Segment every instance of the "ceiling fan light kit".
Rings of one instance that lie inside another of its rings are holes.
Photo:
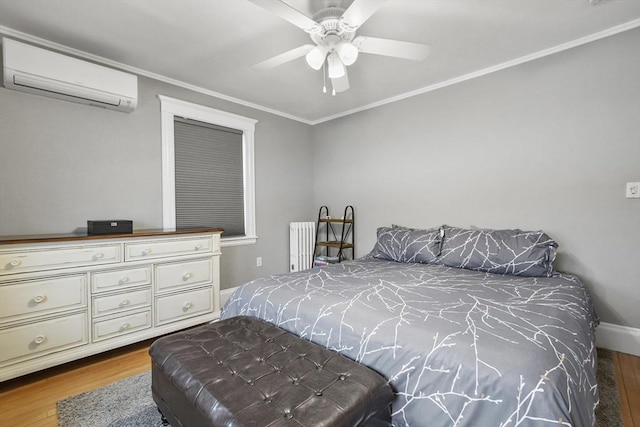
[[[328,50],[325,46],[316,46],[310,50],[306,57],[306,61],[310,67],[316,70],[320,70],[324,64],[326,56],[327,56]]]
[[[342,0],[324,0],[324,8],[314,14],[313,20],[281,0],[249,0],[288,21],[308,33],[315,46],[307,44],[256,64],[253,68],[265,70],[304,56],[308,65],[315,70],[323,69],[323,81],[325,66],[333,87],[333,94],[346,91],[349,87],[346,67],[355,64],[360,52],[420,61],[424,59],[430,51],[430,45],[369,37],[356,37],[356,30],[388,0],[354,0],[346,10],[340,6]]]
[[[330,79],[334,79],[342,77],[345,75],[346,71],[345,65],[342,62],[336,52],[332,52],[327,58],[328,68],[328,75]]]
[[[353,64],[357,59],[359,51],[356,46],[349,42],[343,42],[338,43],[336,47],[336,51],[341,60],[345,66],[349,66]]]

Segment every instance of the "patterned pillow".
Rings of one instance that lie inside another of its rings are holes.
[[[427,230],[411,229],[396,226],[394,227],[380,227],[377,231],[377,241],[370,255],[376,258],[390,260],[405,263],[433,263],[437,259],[440,249],[441,238],[440,229],[431,229]]]
[[[455,267],[501,274],[540,277],[550,277],[553,272],[553,265],[558,244],[542,231],[523,231],[518,229],[508,230],[473,230],[444,226],[444,236],[440,256],[437,262],[447,266]]]

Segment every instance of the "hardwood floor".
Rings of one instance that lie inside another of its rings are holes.
[[[147,352],[152,340],[139,343],[26,376],[0,383],[0,427],[58,426],[56,411],[56,404],[59,400],[103,386],[148,370],[151,366],[151,360]]]
[[[640,427],[640,357],[636,357],[628,354],[614,352],[614,358],[616,370],[616,377],[620,397],[621,413],[625,427]]]
[[[0,427],[17,426],[24,427],[41,426],[57,426],[56,402],[67,397],[91,390],[150,369],[150,360],[148,350],[151,340],[140,343],[20,378],[0,383]],[[621,413],[626,427],[640,427],[640,358],[622,353],[614,353],[616,376],[620,395]]]

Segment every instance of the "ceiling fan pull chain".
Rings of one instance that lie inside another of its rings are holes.
[[[323,65],[323,93],[325,93],[327,92],[326,85],[326,67],[324,62]]]

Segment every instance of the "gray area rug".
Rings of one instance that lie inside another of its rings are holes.
[[[143,373],[94,390],[61,400],[57,404],[57,411],[59,427],[138,427],[147,426],[151,427],[162,426],[159,413],[151,395],[151,371]]]
[[[150,370],[143,373],[120,381],[104,387],[62,400],[57,403],[57,413],[60,427],[158,427],[162,426],[159,413],[152,399],[150,386],[151,382]],[[613,359],[611,351],[598,349],[599,359],[597,377],[600,396],[600,403],[596,411],[597,427],[624,427],[620,415],[620,406]]]
[[[597,379],[599,391],[599,404],[596,410],[597,427],[624,427],[620,412],[620,403],[618,389],[615,374],[615,368],[612,351],[603,349],[598,349],[598,364]]]

